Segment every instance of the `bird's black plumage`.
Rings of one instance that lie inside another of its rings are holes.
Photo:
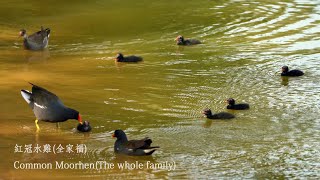
[[[114,152],[119,154],[123,154],[133,156],[139,156],[150,155],[154,152],[155,152],[158,147],[159,149],[159,146],[157,146],[151,147],[152,140],[147,137],[143,139],[139,140],[128,140],[126,134],[121,130],[115,130],[113,137],[116,137],[117,139],[114,145]]]
[[[21,93],[23,97],[29,105],[33,111],[38,121],[39,120],[50,122],[61,122],[65,121],[69,119],[75,119],[82,123],[81,121],[81,117],[78,111],[75,110],[70,108],[66,107],[62,102],[56,95],[49,91],[43,88],[38,86],[31,83],[32,87],[32,92],[30,92],[26,90],[21,90]]]
[[[20,37],[21,35],[24,39],[23,44],[26,49],[31,50],[41,50],[45,49],[48,45],[49,41],[49,38],[51,30],[48,28],[44,29],[41,25],[41,30],[29,36],[27,34],[25,29],[22,29],[20,32]]]
[[[176,40],[176,44],[179,45],[186,45],[184,46],[193,45],[200,44],[202,43],[198,40],[194,39],[186,39],[182,36],[180,35],[174,40]]]
[[[204,109],[202,113],[209,119],[231,119],[236,117],[233,114],[225,112],[222,112],[213,114],[211,110],[209,109]]]
[[[281,76],[300,76],[305,75],[303,74],[305,73],[300,70],[294,69],[296,70],[290,70],[290,72],[288,66],[284,66],[283,65],[282,70]]]
[[[83,132],[87,132],[91,131],[91,127],[89,122],[87,121],[82,122],[84,123],[79,123],[77,127],[77,130]]]
[[[230,98],[226,101],[228,102],[227,109],[242,110],[249,109],[249,104],[243,103],[239,104],[235,104],[235,100],[232,98]]]
[[[143,58],[139,56],[133,56],[135,55],[129,56],[123,56],[123,55],[122,53],[118,53],[115,59],[116,59],[117,62],[138,62],[143,60]]]

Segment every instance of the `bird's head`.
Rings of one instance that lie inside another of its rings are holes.
[[[92,128],[91,127],[89,122],[87,121],[82,122],[84,123],[79,123],[77,127],[77,130],[83,132],[87,132],[91,131]]]
[[[203,115],[204,113],[205,117],[209,117],[212,116],[212,111],[209,109],[207,108],[203,110],[202,113]]]
[[[119,129],[117,131],[116,129],[112,135],[113,138],[116,138],[122,140],[127,140],[126,134],[124,133],[125,132]]]
[[[180,36],[177,36],[175,40],[178,46],[179,45],[180,45],[184,43],[184,37],[182,35],[178,35]]]
[[[122,53],[118,53],[115,59],[116,61],[120,61],[123,60],[124,57]]]
[[[230,105],[235,105],[235,100],[233,98],[229,98],[229,100],[228,98],[226,102]]]
[[[21,29],[19,33],[20,36],[23,37],[26,35],[26,30],[25,29]]]
[[[288,66],[284,66],[281,68],[282,72],[283,73],[287,73],[289,70]]]

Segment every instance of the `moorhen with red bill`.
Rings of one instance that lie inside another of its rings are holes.
[[[63,122],[69,119],[73,119],[78,120],[79,123],[82,124],[82,119],[79,112],[78,111],[65,106],[62,102],[56,95],[49,91],[43,88],[38,86],[31,83],[32,87],[32,92],[31,92],[27,90],[21,90],[21,94],[24,99],[29,105],[33,111],[35,116],[36,116],[35,125],[36,123],[37,130],[39,130],[38,121],[39,120],[40,120],[53,123],[62,122]],[[90,126],[88,122],[87,124],[84,124],[84,126]],[[82,129],[85,129],[85,128],[82,127]],[[91,129],[92,128],[87,128],[87,129]]]

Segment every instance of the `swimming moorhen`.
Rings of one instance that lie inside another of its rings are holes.
[[[142,57],[131,55],[133,56],[128,56],[124,57],[122,53],[118,53],[115,59],[117,63],[118,62],[138,62],[143,60],[143,59]]]
[[[177,45],[193,45],[200,44],[202,43],[198,40],[194,39],[184,39],[184,37],[180,35],[175,39]]]
[[[233,98],[229,98],[227,101],[228,105],[227,104],[227,109],[242,110],[249,109],[249,104],[245,103],[237,104],[235,104],[235,100]]]
[[[296,70],[290,70],[290,72],[288,66],[284,66],[283,65],[282,70],[281,76],[301,76],[305,74],[300,70],[294,69]]]
[[[25,49],[32,50],[42,50],[48,46],[49,39],[50,33],[50,29],[48,28],[44,29],[41,25],[41,30],[29,36],[27,34],[25,29],[22,29],[20,32],[20,37],[21,35],[24,39],[23,44],[25,48]]]
[[[236,117],[233,114],[225,112],[222,112],[213,114],[211,110],[209,109],[204,109],[202,113],[203,114],[209,119],[231,119]]]
[[[111,136],[117,138],[114,145],[114,151],[115,153],[127,155],[132,156],[141,156],[150,155],[154,152],[155,152],[157,148],[161,148],[158,146],[151,147],[152,140],[147,137],[143,139],[139,140],[130,140],[128,141],[126,134],[121,130],[115,130],[114,134]]]

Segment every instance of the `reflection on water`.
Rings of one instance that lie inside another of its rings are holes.
[[[30,63],[35,62],[46,62],[50,57],[50,53],[48,49],[46,49],[42,51],[24,51],[25,55],[25,57],[26,61]]]
[[[316,1],[302,0],[249,2],[244,0],[212,1],[172,1],[162,0],[150,3],[143,1],[113,1],[99,0],[95,2],[16,2],[2,1],[0,8],[0,81],[2,129],[0,133],[0,152],[5,158],[0,163],[0,179],[37,179],[50,178],[82,177],[103,178],[173,178],[232,178],[236,177],[253,179],[276,178],[319,178],[319,96],[319,40],[320,4]],[[76,121],[68,120],[57,128],[55,124],[40,122],[41,131],[36,133],[33,113],[18,92],[28,86],[28,81],[38,84],[54,92],[70,107],[75,107],[92,126],[92,133],[80,133],[76,131]],[[119,170],[15,170],[12,163],[17,160],[24,162],[51,162],[55,161],[78,162],[104,161],[115,164],[125,162],[176,162],[176,167],[174,171],[149,169]],[[161,148],[151,157],[119,157],[114,155],[112,133],[116,129],[122,129],[133,139],[149,136]],[[22,40],[16,36],[20,28],[35,29],[41,25],[52,28],[49,47],[46,51],[31,52],[22,49]],[[55,144],[70,145],[84,144],[89,148],[86,154],[36,154],[14,153],[15,144]],[[235,114],[236,118],[230,121],[208,120],[202,117],[200,111],[207,106],[218,112],[224,111]],[[145,61],[135,64],[115,63],[114,58],[118,52],[142,56]],[[225,109],[225,100],[231,97],[250,104],[250,109],[246,111],[234,111]],[[178,34],[201,40],[203,44],[190,47],[176,47],[174,39]],[[306,72],[305,76],[294,78],[280,77],[280,68],[284,65],[298,68]]]
[[[283,86],[288,86],[289,84],[289,77],[282,76],[281,79],[282,80],[281,83]]]

